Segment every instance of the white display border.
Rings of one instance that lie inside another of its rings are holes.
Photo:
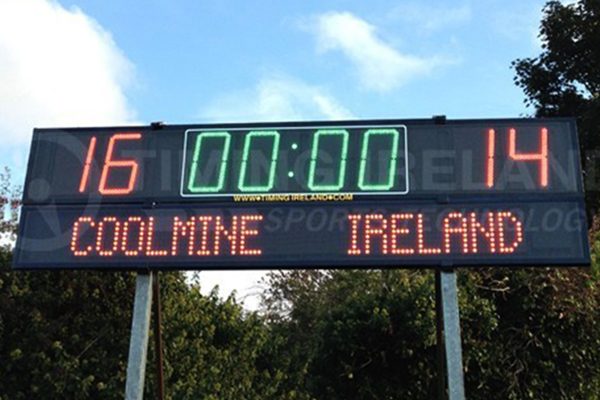
[[[406,195],[410,188],[409,184],[408,155],[408,131],[406,125],[400,124],[382,125],[346,125],[340,126],[322,125],[312,126],[280,127],[227,128],[225,127],[197,128],[187,129],[184,134],[183,158],[181,170],[180,187],[180,196],[184,198],[209,198],[222,197],[245,196],[268,196],[319,195],[342,194],[364,196],[362,195],[373,196]],[[286,130],[295,130],[342,129],[357,129],[366,128],[370,129],[385,128],[392,128],[390,127],[403,129],[404,135],[404,161],[406,174],[405,175],[405,185],[406,189],[402,191],[374,192],[332,192],[325,191],[321,192],[291,192],[287,193],[277,192],[271,193],[267,192],[259,193],[209,193],[187,194],[183,193],[187,150],[187,138],[189,133],[208,131],[214,132],[215,131],[249,131],[261,129],[275,130],[279,131]]]

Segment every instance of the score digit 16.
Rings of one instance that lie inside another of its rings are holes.
[[[137,161],[132,159],[114,159],[114,152],[119,141],[134,140],[140,140],[142,136],[141,133],[116,133],[111,136],[109,140],[98,186],[98,191],[103,195],[127,195],[133,191],[137,176],[139,167]],[[94,158],[97,141],[97,137],[93,136],[90,140],[79,186],[79,192],[83,193],[88,185],[90,174],[91,164]],[[126,188],[117,186],[110,187],[108,183],[108,178],[113,168],[125,168],[129,169],[129,177]]]
[[[541,128],[539,134],[539,148],[538,152],[530,153],[518,153],[516,148],[517,146],[517,133],[515,128],[509,128],[508,133],[508,156],[511,160],[529,162],[533,161],[539,163],[539,185],[545,189],[548,185],[548,132],[547,128]],[[487,152],[486,175],[486,187],[493,188],[495,181],[495,141],[496,131],[493,129],[489,129],[487,135]]]

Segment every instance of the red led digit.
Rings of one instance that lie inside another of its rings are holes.
[[[90,140],[90,143],[88,149],[82,175],[80,182],[79,188],[79,192],[82,193],[84,192],[87,185],[88,180],[89,176],[91,163],[95,150],[97,139],[94,135]]]
[[[489,188],[493,187],[494,183],[494,169],[495,165],[494,161],[495,149],[495,130],[489,128],[487,138],[487,153],[486,176],[486,186]]]
[[[548,183],[548,133],[547,128],[542,128],[539,135],[540,141],[540,146],[539,153],[516,153],[516,130],[512,127],[509,131],[509,155],[513,160],[520,161],[539,161],[540,165],[539,182],[541,187],[547,187]]]
[[[113,154],[117,140],[137,140],[141,139],[141,133],[117,133],[110,138],[102,172],[99,187],[99,192],[104,195],[124,195],[132,193],[137,176],[138,168],[138,163],[134,160],[113,160]],[[107,187],[108,176],[111,168],[131,168],[127,187]]]

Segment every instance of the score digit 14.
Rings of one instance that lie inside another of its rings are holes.
[[[509,128],[508,133],[508,155],[511,160],[518,161],[529,161],[539,162],[539,185],[545,189],[548,185],[548,132],[547,128],[541,128],[539,135],[539,150],[535,153],[518,153],[516,149],[517,134],[515,128]],[[489,129],[487,135],[487,151],[486,174],[486,187],[493,188],[495,181],[495,149],[496,131],[493,129]]]
[[[98,186],[98,191],[103,195],[127,195],[133,191],[137,177],[139,168],[138,162],[132,159],[114,159],[114,152],[118,141],[135,140],[140,140],[142,136],[141,133],[116,133],[111,136],[109,140]],[[93,136],[90,140],[81,178],[78,192],[83,193],[88,185],[90,174],[91,164],[95,153],[97,141],[97,137]],[[116,186],[110,187],[108,181],[110,171],[115,168],[125,168],[129,169],[129,177],[127,181],[127,186],[123,187]]]

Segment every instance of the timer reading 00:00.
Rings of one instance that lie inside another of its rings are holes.
[[[225,130],[186,130],[181,191],[182,196],[196,197],[237,193],[271,193],[350,192],[367,193],[371,192],[403,194],[408,191],[406,128],[402,126],[359,129],[328,128],[298,131],[278,129],[237,131],[233,129]]]

